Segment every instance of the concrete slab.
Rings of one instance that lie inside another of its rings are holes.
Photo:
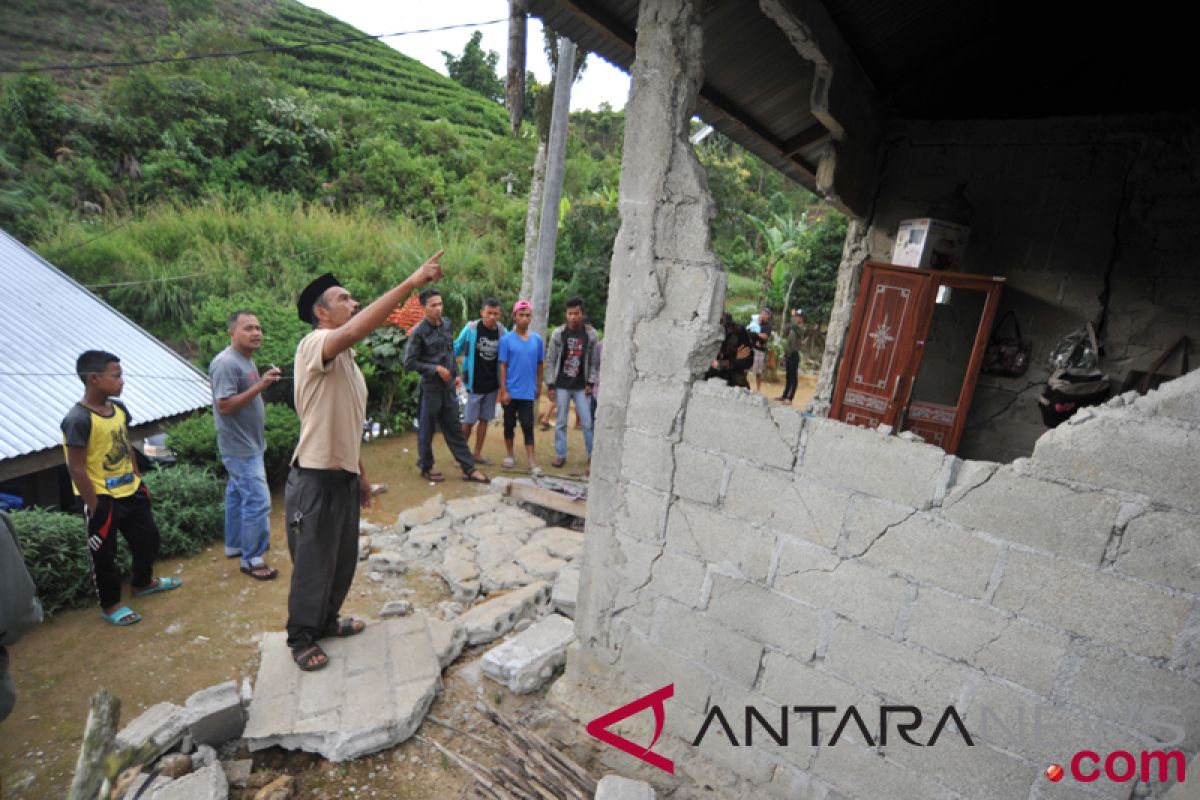
[[[551,600],[554,610],[574,620],[580,577],[580,568],[574,564],[563,568],[558,574],[553,585]]]
[[[544,528],[530,538],[529,543],[543,546],[549,554],[557,558],[570,561],[576,559],[582,553],[584,542],[584,533],[560,527]]]
[[[425,618],[429,628],[432,642],[441,668],[445,669],[459,657],[467,640],[466,629],[456,621],[448,621],[422,614]]]
[[[407,529],[427,524],[442,517],[446,505],[442,493],[437,493],[418,506],[407,509],[401,512],[397,520],[397,525]]]
[[[381,618],[387,619],[394,617],[406,616],[412,613],[413,609],[411,601],[405,600],[394,600],[386,603],[382,608],[380,614]]]
[[[468,643],[474,645],[493,641],[511,630],[520,619],[541,617],[548,612],[550,601],[550,587],[544,582],[540,581],[488,600],[470,609],[457,620],[466,630]]]
[[[526,572],[518,565],[510,561],[490,569],[486,574],[482,575],[479,583],[483,591],[488,594],[492,594],[506,590],[528,585],[537,579]]]
[[[491,649],[482,659],[482,671],[487,677],[506,686],[511,691],[518,694],[526,694],[537,690],[549,680],[555,669],[565,663],[567,648],[575,637],[573,622],[568,618],[555,614],[551,614],[510,639]]]
[[[454,499],[446,504],[446,516],[454,521],[461,521],[496,510],[501,504],[502,498],[495,494],[485,494],[474,497]]]
[[[228,800],[228,783],[223,769],[219,763],[214,763],[173,781],[149,794],[149,800]]]
[[[409,566],[401,552],[390,550],[371,554],[368,558],[368,568],[386,574],[403,574],[407,572]]]
[[[186,709],[176,704],[163,702],[152,706],[133,720],[116,735],[116,743],[118,747],[135,747],[150,741],[157,749],[156,755],[167,751],[180,742],[186,733],[189,718]]]
[[[598,782],[594,800],[656,800],[657,796],[652,786],[645,782],[632,780],[616,775],[606,775]]]
[[[440,665],[427,622],[419,615],[370,623],[362,634],[344,639],[332,638],[321,642],[331,661],[325,669],[304,673],[293,663],[284,632],[267,634],[262,642],[262,658],[244,737],[253,752],[275,746],[318,753],[330,761],[344,761],[391,747],[414,735],[440,688]]]
[[[245,726],[245,716],[237,684],[232,680],[195,693],[187,699],[185,706],[188,716],[188,731],[195,743],[203,745],[219,745],[240,737]]]

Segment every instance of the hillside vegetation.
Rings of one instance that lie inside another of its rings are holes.
[[[447,313],[460,322],[490,293],[511,301],[519,287],[526,207],[537,136],[530,124],[519,138],[507,132],[507,113],[498,103],[459,85],[377,39],[231,57],[16,75],[12,69],[35,66],[175,58],[359,36],[360,31],[290,0],[148,0],[8,0],[0,38],[0,122],[0,224],[137,321],[187,354],[203,356],[200,309],[233,295],[285,310],[310,276],[331,268],[363,299],[376,295],[437,249],[445,249]],[[713,244],[729,271],[756,281],[766,256],[762,230],[752,222],[811,209],[808,247],[797,248],[776,268],[775,303],[791,277],[820,296],[840,252],[839,215],[824,212],[813,197],[715,133],[698,148],[717,202]],[[597,323],[604,319],[611,248],[619,222],[616,201],[623,130],[622,114],[603,110],[572,115],[551,315],[556,319],[570,294],[583,294]]]

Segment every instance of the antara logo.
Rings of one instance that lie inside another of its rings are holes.
[[[783,706],[778,709],[778,726],[753,705],[743,709],[744,736],[740,744],[725,712],[719,705],[712,705],[691,745],[700,746],[714,724],[719,725],[731,746],[752,746],[756,726],[762,729],[777,745],[786,746],[790,743],[789,722],[792,714],[809,717],[809,735],[805,737],[811,746],[821,746],[819,725],[822,715],[831,715],[839,720],[825,746],[835,746],[852,723],[868,745],[886,745],[891,727],[905,743],[916,746],[934,746],[948,726],[952,726],[969,747],[975,744],[955,707],[947,706],[938,718],[927,741],[915,740],[912,735],[922,724],[924,717],[919,708],[905,705],[881,706],[879,710],[879,727],[874,736],[856,707],[851,705],[839,716],[836,706]],[[587,732],[594,737],[670,774],[674,774],[674,761],[651,751],[660,738],[665,722],[665,701],[674,695],[674,684],[669,684],[591,721],[586,727]],[[654,735],[649,745],[644,747],[608,730],[615,724],[648,708],[652,709],[655,721]]]

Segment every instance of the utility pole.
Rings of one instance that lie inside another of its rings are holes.
[[[545,339],[547,335],[548,314],[556,248],[559,209],[562,191],[571,87],[574,79],[576,46],[570,39],[559,36],[558,41],[558,56],[547,157],[546,176],[543,193],[534,274],[532,300],[534,315],[532,328]]]

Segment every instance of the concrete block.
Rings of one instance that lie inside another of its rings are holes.
[[[1130,658],[1109,649],[1089,648],[1082,659],[1077,673],[1070,686],[1069,702],[1098,716],[1145,735],[1147,739],[1172,744],[1171,748],[1194,752],[1200,749],[1200,683],[1181,674],[1142,660]],[[1181,734],[1182,742],[1173,742]]]
[[[767,399],[756,393],[709,383],[696,383],[687,408],[683,440],[692,447],[744,459],[767,466],[790,470],[795,462],[795,452],[799,442],[799,426],[789,424],[781,428],[773,416]]]
[[[621,474],[623,478],[663,492],[669,492],[673,486],[674,462],[672,443],[658,436],[647,434],[629,428],[623,436],[622,470]]]
[[[1116,569],[1121,572],[1151,582],[1194,593],[1200,590],[1200,516],[1185,513],[1149,512],[1130,521],[1123,534],[1116,562]]]
[[[478,594],[480,587],[480,570],[474,562],[451,557],[449,552],[440,565],[434,568],[438,575],[443,579],[454,594],[455,598],[461,600],[471,600]]]
[[[1144,494],[1152,501],[1194,513],[1200,513],[1200,493],[1196,492],[1194,474],[1179,465],[1194,463],[1194,454],[1200,450],[1200,429],[1180,427],[1142,416],[1138,411],[1100,409],[1095,419],[1083,425],[1062,426],[1048,432],[1039,439],[1031,459],[1035,473],[1062,478],[1097,487]],[[1200,371],[1171,383],[1186,382],[1195,391],[1200,391]]]
[[[556,614],[549,614],[522,632],[488,651],[482,659],[482,670],[484,675],[504,685],[511,691],[518,694],[527,694],[540,688],[552,677],[554,670],[566,662],[566,649],[575,638],[574,625],[570,619]]]
[[[641,635],[631,632],[622,640],[619,665],[622,674],[654,690],[669,683],[676,684],[672,703],[680,703],[699,714],[707,710],[714,680],[701,664],[654,644]]]
[[[573,619],[575,615],[579,588],[580,568],[574,565],[570,565],[561,570],[554,581],[551,597],[551,601],[555,611]]]
[[[242,735],[245,724],[245,716],[237,684],[232,680],[194,693],[188,698],[185,705],[189,720],[188,731],[197,744],[219,745],[238,738]]]
[[[713,575],[711,596],[706,614],[709,618],[725,626],[778,649],[786,654],[804,659],[810,658],[815,650],[820,626],[816,610],[758,585],[720,575]]]
[[[412,613],[413,609],[411,601],[405,600],[394,600],[386,602],[381,610],[380,614],[381,618],[386,619],[394,617],[406,616]]]
[[[641,432],[665,439],[676,440],[680,432],[677,427],[682,418],[689,390],[688,384],[684,382],[665,380],[653,377],[646,377],[633,382],[630,391],[626,420],[627,424]]]
[[[646,782],[633,780],[611,774],[603,777],[597,784],[594,800],[657,800],[657,795],[652,786]]]
[[[634,536],[645,541],[660,542],[664,540],[668,510],[671,500],[670,493],[654,490],[640,485],[627,483],[618,489],[620,501],[614,501],[613,527],[625,535]],[[593,477],[592,496],[596,496],[596,485],[597,477]]]
[[[546,526],[546,522],[541,517],[517,507],[504,505],[495,513],[495,523],[500,527],[500,533],[505,533],[515,535],[523,541],[527,541],[532,533]]]
[[[830,420],[813,418],[805,428],[806,436],[802,461],[797,471],[800,475],[897,503],[926,509],[935,497],[946,454],[936,446],[909,442]]]
[[[775,534],[755,529],[734,517],[723,515],[707,507],[681,500],[670,507],[666,531],[666,543],[674,550],[694,556],[712,565],[719,571],[743,575],[750,579],[766,582],[775,546]]]
[[[734,469],[730,478],[724,505],[725,511],[745,522],[762,525],[801,536],[816,543],[831,547],[837,542],[851,495],[846,491],[832,488],[810,480],[748,464],[739,464]]]
[[[477,516],[459,524],[458,529],[466,541],[474,543],[483,537],[500,535],[505,532],[497,513],[489,513]]]
[[[963,661],[992,675],[1010,680],[1048,696],[1053,690],[1060,665],[1069,645],[1069,638],[1064,634],[1038,627],[982,606],[924,587],[919,592],[904,632],[906,639],[949,658]]]
[[[1058,553],[1074,559],[1099,565],[1116,519],[1119,503],[1115,497],[1097,492],[1077,492],[1063,486],[1016,474],[1011,467],[1003,467],[974,489],[947,500],[943,507],[943,517],[961,525],[989,532],[1001,538]]]
[[[687,235],[682,242],[678,237],[672,242],[673,246],[684,242],[684,248],[669,255],[663,250],[661,238],[656,249],[660,257],[668,259],[666,268],[665,305],[658,313],[672,319],[685,320],[698,316],[705,319],[720,310],[724,301],[727,276],[709,253],[702,252],[708,248],[704,238]],[[683,216],[691,216],[686,209],[677,206],[673,214],[677,219],[670,222],[660,216],[658,220],[661,232],[673,237],[686,231],[688,224],[676,225],[680,211],[684,211]],[[705,262],[701,264],[694,263],[685,253]],[[678,262],[673,259],[682,256]]]
[[[908,590],[905,581],[855,561],[840,559],[828,550],[798,539],[784,538],[781,547],[773,587],[779,593],[804,602],[816,608],[826,608],[857,622],[890,635],[894,628]]]
[[[478,582],[477,589],[489,595],[503,591],[529,585],[537,580],[534,576],[529,575],[518,565],[512,562],[507,562],[493,568],[483,575]],[[465,599],[476,586],[476,582],[467,582],[462,585],[461,593],[456,594],[456,599]]]
[[[860,745],[843,742],[840,738],[838,745],[831,747],[822,747],[810,769],[811,773],[845,798],[912,798],[950,800],[957,797],[919,774]],[[1003,796],[996,794],[992,800]]]
[[[825,661],[826,668],[831,672],[853,683],[870,688],[899,703],[916,705],[922,708],[940,708],[957,702],[971,675],[966,668],[947,659],[931,655],[863,629],[851,623],[841,623],[834,626]]]
[[[748,687],[755,682],[763,647],[751,639],[719,624],[690,608],[666,599],[658,599],[655,606],[652,641],[675,652],[678,656],[699,664],[739,686]]]
[[[1130,652],[1154,658],[1170,657],[1176,636],[1183,630],[1192,607],[1192,601],[1108,574],[1056,559],[1014,551],[1009,554],[1004,575],[993,602],[997,606],[1056,628],[1072,632],[1101,643],[1113,644]]]
[[[515,563],[526,573],[534,578],[544,580],[552,583],[561,569],[567,565],[567,561],[553,556],[540,547],[533,550],[516,556]]]
[[[411,529],[399,553],[404,560],[419,560],[429,558],[435,555],[440,556],[451,543],[452,530],[447,525],[441,522],[437,522]]]
[[[924,582],[971,597],[980,598],[985,593],[999,555],[998,547],[965,530],[949,526],[931,515],[918,513],[886,531],[860,557],[866,563],[905,574]]]
[[[653,591],[689,606],[699,607],[706,571],[704,563],[692,557],[671,551],[664,551],[653,563],[651,570],[652,574],[652,581],[650,585]]]
[[[491,536],[480,539],[476,547],[476,563],[482,573],[487,573],[501,565],[512,561],[514,555],[523,545],[522,541],[516,535],[505,534],[497,536]]]
[[[841,713],[851,705],[870,707],[877,700],[868,689],[856,686],[836,676],[776,652],[769,652],[764,656],[758,689],[768,698],[782,705],[834,705],[840,710],[837,714],[826,713],[818,716],[818,728],[823,737],[831,735],[841,720]],[[796,733],[797,750],[809,747],[811,732],[811,716],[794,714],[792,718]],[[851,741],[866,745],[852,724],[838,741]],[[878,714],[874,714],[875,720],[867,723],[871,726],[876,726]],[[870,718],[864,714],[864,722]]]
[[[404,529],[409,529],[428,524],[442,517],[446,505],[443,495],[439,492],[417,506],[401,511],[396,524]]]
[[[861,495],[852,497],[846,507],[843,541],[839,545],[839,553],[844,556],[858,557],[868,550],[888,529],[898,525],[914,515],[917,509]]]
[[[568,561],[578,558],[582,553],[584,542],[584,533],[561,527],[549,527],[541,530],[531,536],[527,543],[544,548],[551,556]]]
[[[461,522],[476,516],[497,510],[502,505],[503,499],[498,495],[489,493],[470,497],[454,499],[446,503],[445,510],[445,516],[453,522]]]
[[[1008,754],[984,745],[968,747],[952,726],[948,727],[934,747],[917,747],[901,743],[893,744],[891,738],[883,752],[887,761],[904,768],[921,779],[945,787],[953,792],[950,797],[971,800],[996,800],[1000,798],[1026,798],[1031,787],[1038,779],[1045,781],[1038,767],[1031,767],[1027,762]],[[1043,757],[1034,759],[1034,764],[1045,765],[1054,760]],[[927,737],[933,731],[921,729]]]
[[[675,445],[675,459],[676,469],[673,489],[676,495],[692,501],[709,505],[716,505],[719,501],[720,488],[726,466],[723,458],[684,444]]]
[[[407,561],[401,553],[396,551],[381,551],[368,556],[366,568],[386,574],[405,574],[408,569]]]
[[[457,659],[466,643],[466,630],[456,621],[446,621],[429,615],[421,614],[425,618],[439,665],[443,670]]]
[[[815,778],[808,772],[786,764],[781,764],[776,766],[772,779],[766,786],[756,787],[773,797],[782,800],[831,800],[828,785]]]
[[[189,717],[186,709],[176,704],[163,702],[153,705],[132,720],[118,732],[115,738],[118,747],[135,747],[147,743],[153,744],[159,754],[167,751],[179,743],[187,731]]]
[[[709,358],[706,354],[707,344],[711,337],[707,325],[698,318],[682,324],[678,322],[660,317],[642,318],[633,329],[634,349],[634,366],[639,374],[649,377],[658,376],[678,382],[682,382],[703,371]]]
[[[519,619],[540,617],[548,612],[550,604],[550,587],[544,582],[539,581],[488,600],[471,608],[459,618],[458,623],[466,630],[468,643],[475,645],[492,641],[509,632]]]
[[[229,793],[225,773],[219,763],[214,763],[173,781],[150,794],[151,800],[227,800]]]

